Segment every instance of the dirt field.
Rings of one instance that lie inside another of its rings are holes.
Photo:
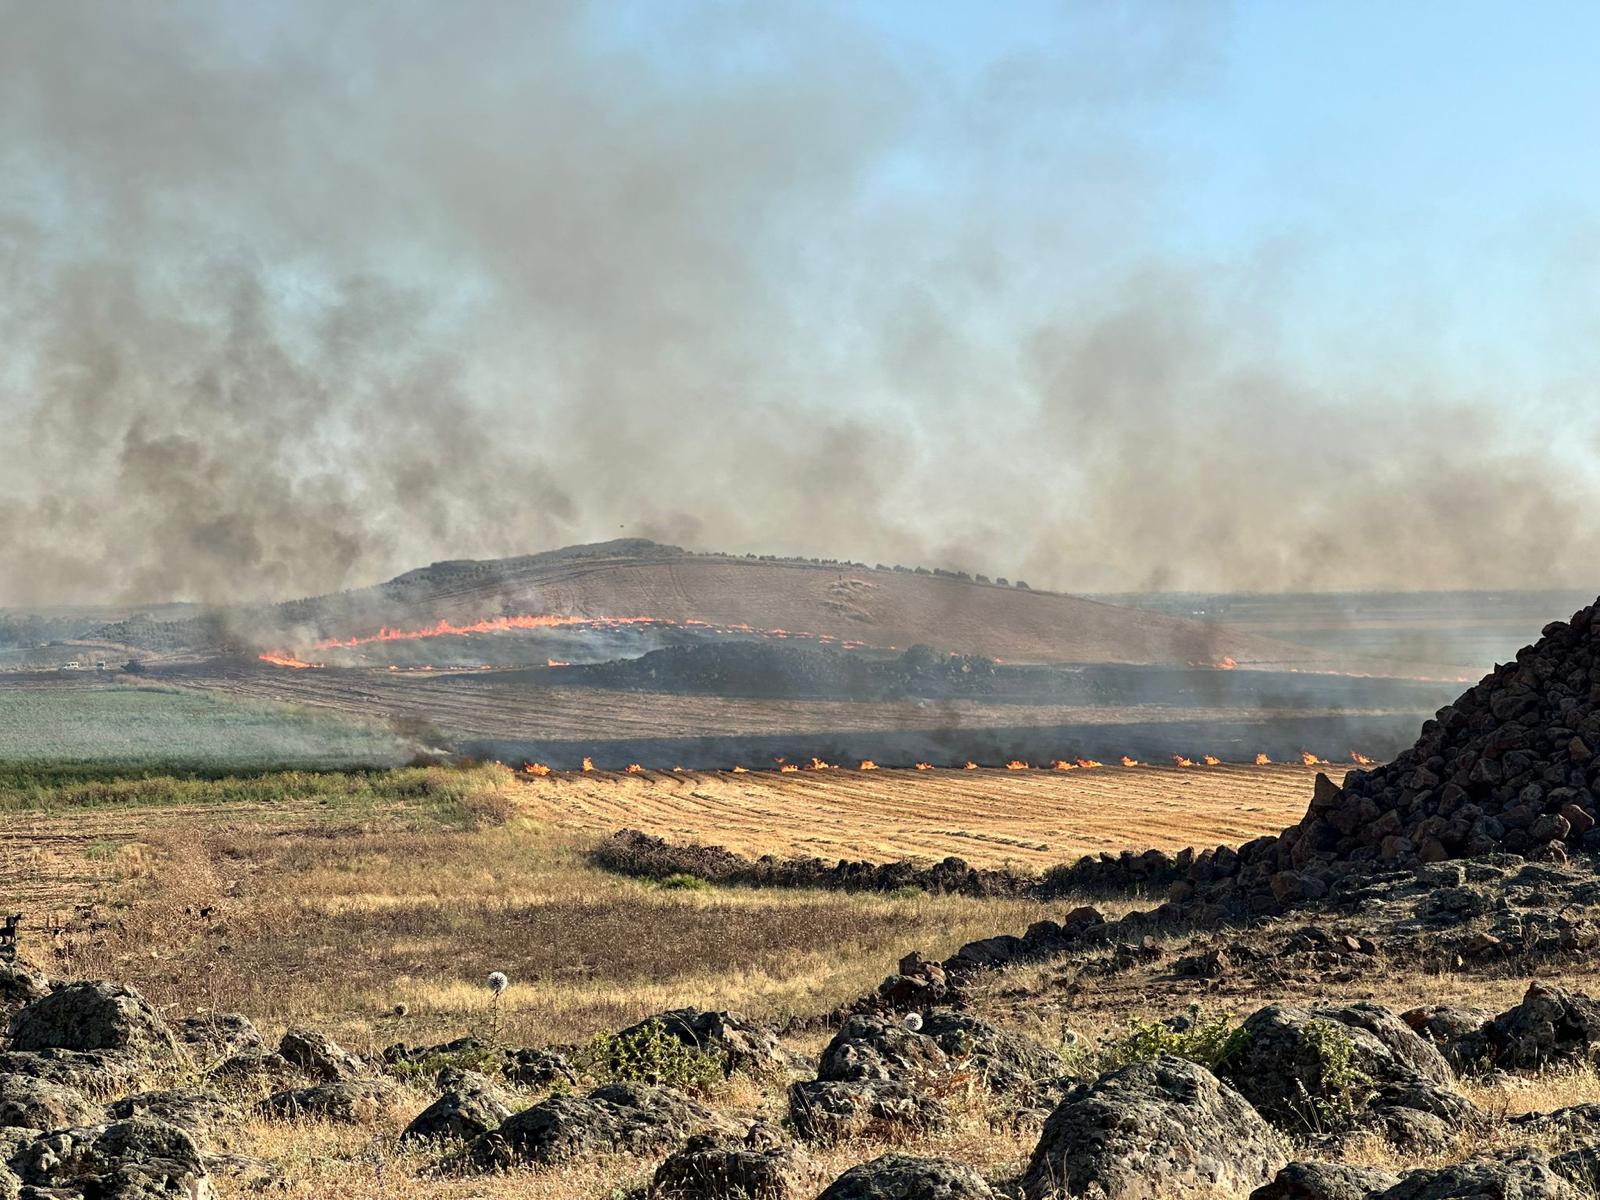
[[[715,843],[746,854],[808,855],[879,860],[956,855],[978,866],[1016,865],[1039,869],[1098,851],[1235,844],[1291,824],[1305,812],[1317,768],[1300,766],[1110,766],[1086,770],[835,770],[792,773],[561,773],[525,780],[519,807],[541,821],[576,830],[607,832],[630,826],[670,840]]]

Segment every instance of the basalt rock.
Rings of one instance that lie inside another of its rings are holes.
[[[1383,1191],[1400,1182],[1399,1177],[1385,1170],[1333,1162],[1290,1162],[1269,1182],[1250,1194],[1249,1200],[1363,1200],[1373,1193]]]
[[[284,1059],[316,1078],[328,1081],[352,1079],[363,1073],[365,1067],[361,1060],[327,1036],[318,1032],[301,1029],[289,1029],[282,1037],[278,1052]]]
[[[798,1136],[809,1141],[832,1142],[877,1134],[891,1137],[942,1129],[951,1123],[952,1115],[942,1101],[907,1082],[869,1079],[849,1081],[819,1080],[794,1083],[789,1090],[789,1116]]]
[[[159,1120],[135,1119],[106,1124],[58,1130],[36,1139],[12,1158],[10,1165],[22,1182],[52,1197],[78,1196],[98,1200],[154,1200],[171,1196],[175,1200],[209,1200],[213,1192],[198,1145],[187,1132]]]
[[[145,1092],[114,1101],[106,1111],[113,1119],[124,1120],[139,1118],[158,1119],[187,1131],[203,1146],[217,1139],[220,1134],[243,1123],[244,1113],[228,1099],[209,1089],[183,1088],[164,1091]]]
[[[993,1200],[996,1194],[977,1172],[964,1165],[944,1158],[926,1158],[897,1154],[889,1154],[849,1169],[820,1194],[817,1200]]]
[[[403,1141],[451,1141],[468,1142],[498,1127],[512,1115],[512,1098],[480,1073],[462,1069],[448,1069],[440,1073],[441,1095],[407,1125],[401,1136]]]
[[[130,987],[106,982],[80,982],[63,985],[20,1010],[10,1025],[10,1050],[26,1052],[57,1050],[80,1052],[111,1052],[147,1061],[170,1060],[178,1054],[178,1043],[168,1025],[138,991]]]
[[[684,1146],[666,1159],[655,1172],[648,1193],[649,1200],[799,1200],[804,1194],[804,1160],[794,1147],[736,1144],[712,1134],[693,1136]]]
[[[103,1119],[102,1110],[74,1088],[29,1076],[9,1074],[0,1076],[0,1127],[47,1130],[91,1124]]]
[[[1526,1149],[1494,1157],[1483,1157],[1444,1167],[1411,1171],[1392,1187],[1369,1196],[1367,1200],[1581,1200],[1586,1194],[1555,1169],[1555,1164],[1539,1151]]]
[[[394,1084],[382,1078],[363,1079],[332,1081],[309,1087],[277,1092],[263,1100],[258,1107],[264,1114],[290,1120],[313,1118],[349,1124],[372,1124],[396,1100]]]
[[[664,1150],[700,1132],[737,1136],[728,1120],[671,1087],[626,1083],[608,1085],[583,1096],[565,1094],[553,1096],[507,1119],[498,1129],[480,1136],[469,1146],[466,1161],[480,1169],[502,1169],[520,1165],[559,1163],[588,1155],[623,1152],[641,1154]]]
[[[1242,1096],[1197,1064],[1165,1055],[1153,1061],[1138,1063],[1072,1089],[1048,1119],[1022,1181],[1026,1200],[1055,1200],[1059,1197],[1093,1196],[1111,1200],[1146,1200],[1246,1192],[1268,1181],[1288,1159],[1288,1144]]]
[[[44,997],[51,989],[49,979],[22,962],[0,963],[0,1021],[9,1022],[20,1009]]]
[[[217,1061],[245,1052],[263,1052],[267,1049],[264,1040],[252,1022],[239,1013],[208,1013],[184,1018],[173,1025],[174,1034],[199,1058]]]

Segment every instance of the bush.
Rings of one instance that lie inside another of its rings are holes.
[[[502,1057],[494,1047],[489,1045],[467,1046],[453,1051],[440,1051],[419,1059],[402,1059],[387,1068],[396,1078],[409,1081],[430,1081],[446,1068],[470,1070],[492,1077],[498,1077],[502,1071]]]
[[[659,880],[657,886],[666,890],[710,891],[712,886],[708,881],[693,874],[678,872],[669,875]]]
[[[1160,1021],[1135,1018],[1130,1020],[1122,1032],[1104,1042],[1094,1053],[1079,1050],[1068,1056],[1078,1058],[1098,1074],[1168,1055],[1188,1060],[1214,1071],[1240,1051],[1250,1036],[1228,1017],[1220,1016],[1206,1021],[1198,1021],[1188,1029],[1176,1030]]]
[[[631,1033],[597,1035],[582,1052],[579,1061],[585,1071],[601,1083],[632,1082],[672,1086],[688,1092],[706,1093],[727,1076],[727,1065],[723,1055],[693,1048],[669,1034],[659,1021],[651,1021]]]
[[[1355,1064],[1354,1044],[1347,1030],[1340,1023],[1317,1017],[1306,1024],[1304,1032],[1305,1040],[1315,1054],[1319,1064],[1320,1084],[1317,1096],[1309,1095],[1301,1084],[1300,1112],[1309,1129],[1316,1133],[1333,1134],[1348,1130],[1376,1094],[1373,1079]]]

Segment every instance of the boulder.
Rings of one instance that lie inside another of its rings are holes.
[[[480,1073],[457,1069],[448,1069],[440,1073],[441,1095],[409,1124],[401,1134],[402,1140],[467,1142],[498,1127],[512,1115],[512,1098]]]
[[[23,1075],[9,1074],[0,1076],[0,1127],[49,1130],[93,1124],[103,1119],[103,1112],[79,1091],[65,1085]]]
[[[143,1118],[158,1119],[186,1130],[203,1146],[217,1138],[220,1133],[237,1127],[244,1122],[244,1113],[230,1101],[210,1089],[181,1088],[172,1090],[144,1092],[114,1101],[106,1110],[111,1117],[120,1120]]]
[[[588,1155],[621,1152],[637,1154],[655,1152],[677,1144],[698,1133],[735,1134],[730,1122],[672,1087],[620,1082],[597,1089],[585,1097],[560,1093],[508,1118],[498,1129],[480,1136],[470,1145],[467,1160],[482,1169],[502,1169],[520,1165],[557,1163]]]
[[[284,1119],[314,1118],[349,1124],[371,1124],[396,1102],[397,1094],[393,1084],[382,1078],[332,1081],[308,1087],[276,1092],[259,1103],[258,1108],[264,1114]]]
[[[1526,1149],[1499,1156],[1478,1158],[1444,1167],[1417,1170],[1406,1173],[1398,1183],[1372,1196],[1367,1200],[1581,1200],[1586,1195],[1555,1170],[1543,1153]]]
[[[859,1014],[849,1018],[824,1049],[819,1060],[818,1079],[828,1081],[891,1081],[915,1084],[942,1078],[950,1073],[951,1062],[936,1040],[923,1033],[910,1030],[899,1019],[871,1014]]]
[[[25,1185],[42,1189],[61,1189],[52,1195],[66,1194],[115,1200],[153,1200],[157,1197],[208,1200],[214,1195],[198,1146],[187,1132],[159,1120],[138,1119],[60,1130],[38,1138],[11,1159],[11,1167]]]
[[[259,1032],[249,1019],[238,1013],[206,1013],[181,1019],[173,1025],[173,1030],[179,1041],[185,1044],[197,1058],[206,1061],[215,1061],[246,1052],[265,1052],[267,1047]]]
[[[1022,1182],[1026,1200],[1091,1195],[1109,1200],[1150,1200],[1248,1191],[1268,1181],[1288,1159],[1288,1144],[1240,1095],[1198,1064],[1164,1055],[1154,1061],[1137,1063],[1073,1088],[1047,1120]]]
[[[1014,1092],[1035,1087],[1042,1082],[1059,1078],[1065,1069],[1060,1057],[1053,1051],[1020,1035],[1003,1030],[949,1008],[934,1008],[923,1014],[921,1034],[933,1039],[951,1062],[966,1070],[976,1070],[984,1084],[992,1091]]]
[[[1399,1177],[1385,1170],[1339,1163],[1298,1161],[1289,1163],[1269,1182],[1250,1194],[1249,1200],[1363,1200],[1372,1193],[1384,1190],[1399,1182]]]
[[[654,1024],[664,1033],[691,1048],[721,1059],[726,1073],[773,1074],[786,1077],[788,1064],[775,1035],[768,1029],[737,1014],[726,1011],[705,1011],[694,1008],[683,1008],[660,1013],[625,1029],[618,1036],[624,1038],[640,1034]]]
[[[246,1050],[222,1060],[205,1073],[210,1082],[232,1086],[253,1087],[262,1092],[284,1090],[306,1083],[306,1073],[275,1052]]]
[[[1364,1124],[1401,1145],[1423,1147],[1450,1140],[1461,1126],[1477,1120],[1477,1108],[1450,1088],[1451,1070],[1438,1051],[1386,1008],[1365,1004],[1312,1010],[1274,1004],[1255,1013],[1243,1024],[1243,1045],[1219,1070],[1259,1111],[1279,1127],[1297,1133],[1339,1133]]]
[[[315,1078],[330,1082],[355,1078],[365,1071],[364,1063],[326,1035],[303,1029],[289,1029],[282,1037],[278,1051],[282,1058]]]
[[[559,1084],[575,1088],[578,1083],[577,1073],[565,1055],[550,1050],[524,1049],[506,1050],[501,1074],[509,1083],[532,1089],[547,1089]]]
[[[178,1055],[178,1043],[168,1025],[136,989],[112,983],[87,981],[63,985],[23,1008],[11,1022],[10,1050],[28,1052],[54,1050],[121,1053],[150,1062],[170,1059]]]
[[[1492,1066],[1492,1048],[1485,1030],[1493,1014],[1487,1010],[1446,1005],[1437,1005],[1424,1008],[1413,1009],[1401,1014],[1401,1018],[1409,1027],[1432,1043],[1459,1076],[1478,1075]]]
[[[711,1134],[693,1136],[684,1146],[665,1160],[655,1172],[648,1193],[649,1200],[798,1200],[804,1193],[804,1161],[794,1148],[779,1146],[765,1147],[731,1143],[725,1139]]]
[[[49,979],[22,962],[0,962],[0,1020],[8,1022],[24,1007],[44,997],[51,989]]]
[[[38,1051],[16,1051],[0,1052],[0,1075],[18,1075],[58,1084],[83,1092],[103,1093],[137,1085],[155,1064],[122,1052],[49,1049]]]
[[[1552,1065],[1592,1064],[1600,1053],[1600,1002],[1587,996],[1536,982],[1531,984],[1521,1002],[1492,1020],[1485,1031],[1494,1067],[1509,1070],[1533,1070]]]
[[[952,1117],[943,1102],[906,1082],[883,1080],[818,1080],[794,1083],[789,1090],[789,1116],[798,1136],[810,1141],[833,1142],[859,1136],[879,1135],[891,1137],[946,1128]]]
[[[995,1200],[996,1194],[982,1178],[969,1167],[948,1159],[915,1157],[901,1154],[888,1154],[848,1170],[821,1193],[817,1200]]]

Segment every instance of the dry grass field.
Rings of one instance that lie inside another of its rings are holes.
[[[1235,844],[1284,828],[1304,814],[1318,769],[1339,773],[1339,768],[1295,765],[1105,766],[1093,769],[863,770],[848,768],[792,772],[565,772],[524,779],[518,808],[554,827],[604,834],[629,826],[667,839],[718,844],[745,854],[881,860],[956,855],[976,865],[1040,869],[1102,851]]]

